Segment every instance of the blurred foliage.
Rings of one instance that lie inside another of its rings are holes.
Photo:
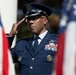
[[[61,7],[62,6],[63,0],[18,0],[18,8],[22,8],[23,4],[31,2],[34,2],[44,4],[48,6],[54,7],[58,8],[56,7]]]
[[[59,24],[60,19],[60,15],[58,14],[52,13],[54,14],[52,14],[48,17],[49,19],[49,29],[52,34],[58,34]]]
[[[55,7],[55,8],[59,7],[59,9],[62,5],[63,0],[45,0],[41,3],[45,4],[50,7]]]
[[[32,36],[32,35],[29,29],[27,24],[25,23],[27,22],[23,22],[23,23],[19,25],[18,29],[17,40],[26,38]]]

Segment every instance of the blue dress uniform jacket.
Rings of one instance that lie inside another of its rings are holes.
[[[11,49],[11,51],[14,62],[17,62],[19,65],[19,74],[22,75],[51,75],[51,74],[53,67],[53,62],[56,51],[56,45],[57,47],[56,40],[56,36],[52,35],[48,32],[41,42],[37,48],[36,47],[35,53],[33,53],[32,42],[32,38],[25,39],[18,41],[15,47]]]

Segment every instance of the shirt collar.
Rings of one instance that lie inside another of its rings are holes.
[[[48,31],[46,29],[46,31],[39,35],[40,39],[43,39],[47,33]]]
[[[43,39],[47,33],[48,31],[47,29],[46,31],[39,35],[40,39]],[[36,35],[34,35],[34,38],[36,38]]]

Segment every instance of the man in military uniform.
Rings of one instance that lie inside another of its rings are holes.
[[[19,66],[19,74],[22,75],[51,75],[53,67],[54,56],[55,56],[57,46],[56,41],[56,36],[49,33],[49,32],[46,27],[47,27],[48,23],[48,16],[51,15],[52,12],[51,11],[49,8],[43,5],[39,4],[31,3],[27,3],[29,4],[25,4],[23,8],[23,11],[25,15],[25,18],[21,20],[21,21],[14,25],[14,26],[11,31],[9,35],[11,37],[17,32],[16,30],[18,25],[24,21],[24,20],[26,21],[28,26],[29,26],[29,28],[33,34],[33,37],[22,39],[17,42],[14,48],[11,48],[11,52],[13,60],[16,64],[17,62]]]

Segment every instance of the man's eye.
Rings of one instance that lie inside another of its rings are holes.
[[[39,16],[31,16],[33,17],[29,17],[26,19],[26,23],[27,22],[31,20],[35,20],[41,17]]]
[[[37,17],[32,17],[27,20],[35,20],[36,18]]]

